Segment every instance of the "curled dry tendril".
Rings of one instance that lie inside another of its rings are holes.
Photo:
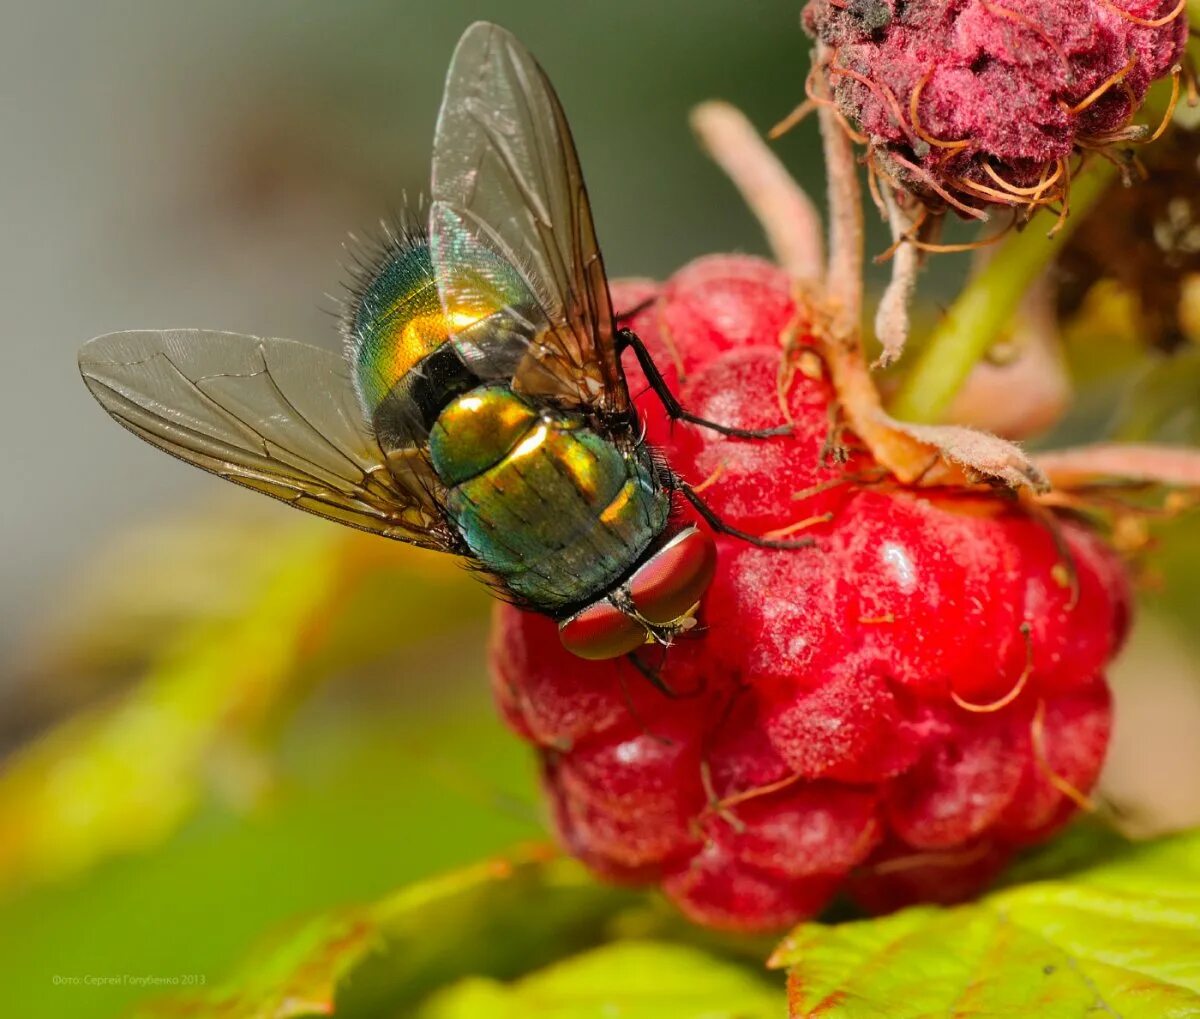
[[[1142,27],[1151,28],[1158,28],[1163,27],[1179,18],[1187,7],[1187,0],[1180,0],[1170,13],[1157,19],[1147,19],[1136,16],[1120,7],[1112,0],[1099,0],[1103,5],[1124,19]]]

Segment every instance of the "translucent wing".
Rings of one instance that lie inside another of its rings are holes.
[[[444,551],[458,551],[459,543],[440,512],[440,488],[424,460],[413,450],[385,458],[363,418],[341,356],[293,341],[202,330],[123,331],[98,337],[82,347],[78,364],[87,387],[110,415],[149,443],[219,476],[321,516],[385,536]]]
[[[430,228],[434,266],[448,319],[470,322],[483,310],[491,314],[473,330],[478,334],[493,326],[525,340],[528,353],[514,380],[517,389],[551,394],[578,405],[620,412],[629,408],[629,397],[616,353],[611,303],[583,178],[565,115],[549,81],[532,56],[513,36],[493,24],[473,24],[460,39],[450,66],[435,137]],[[460,340],[469,346],[476,341],[460,334]]]

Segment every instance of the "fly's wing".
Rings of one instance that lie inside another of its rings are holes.
[[[338,355],[294,341],[201,330],[123,331],[99,337],[84,345],[79,356],[81,374],[90,391],[113,418],[146,441],[209,472],[321,516],[368,531],[437,550],[457,551],[456,537],[440,512],[440,489],[427,463],[414,451],[386,458],[362,417],[344,361]]]
[[[435,134],[430,231],[434,266],[448,323],[465,323],[454,335],[467,360],[486,360],[485,333],[519,340],[526,347],[513,380],[517,390],[548,394],[579,408],[626,412],[630,402],[616,351],[610,297],[583,178],[567,121],[549,80],[529,52],[508,31],[481,21],[466,30],[452,57]]]

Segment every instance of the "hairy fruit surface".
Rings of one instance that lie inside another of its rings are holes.
[[[628,661],[583,662],[562,648],[553,620],[501,605],[490,649],[495,694],[508,725],[538,748],[557,830],[564,845],[603,876],[658,884],[690,917],[706,925],[743,930],[772,930],[816,914],[841,890],[871,910],[889,909],[914,900],[952,901],[978,892],[1017,848],[1044,839],[1067,821],[1096,780],[1108,741],[1111,704],[1102,671],[1122,640],[1130,612],[1125,573],[1110,551],[1080,524],[1029,515],[1008,495],[899,487],[836,425],[835,399],[815,354],[779,395],[780,336],[798,321],[785,274],[754,258],[718,255],[691,263],[660,287],[639,281],[613,287],[618,311],[658,296],[631,319],[687,408],[704,417],[751,429],[782,424],[781,399],[796,427],[789,435],[749,442],[670,422],[634,365],[626,369],[649,433],[675,471],[695,485],[711,479],[702,496],[730,524],[757,534],[801,525],[813,548],[776,551],[718,535],[718,573],[700,608],[700,625],[667,651],[649,646],[640,654],[677,696],[667,698]]]
[[[1073,153],[1141,140],[1149,131],[1130,125],[1153,81],[1173,72],[1182,57],[1189,27],[1179,0],[857,0],[811,0],[804,11],[804,24],[827,48],[826,72],[838,110],[864,134],[875,166],[886,179],[937,207],[953,205],[961,212],[989,204],[1035,207],[1063,198],[1073,169],[1067,162]]]

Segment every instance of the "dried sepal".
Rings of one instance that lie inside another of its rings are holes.
[[[794,279],[819,281],[822,277],[824,254],[820,216],[811,200],[771,151],[743,113],[730,103],[710,100],[695,107],[690,116],[691,125],[707,152],[729,177],[763,226],[779,264]]]
[[[990,433],[957,425],[919,425],[886,418],[889,427],[922,444],[938,461],[926,473],[914,480],[919,484],[943,484],[964,483],[969,485],[998,481],[1014,489],[1029,488],[1036,492],[1048,491],[1049,483],[1042,471],[1024,450],[1015,444]]]
[[[1038,465],[1057,488],[1078,489],[1108,482],[1130,482],[1156,484],[1172,488],[1200,490],[1200,450],[1145,443],[1099,443],[1042,453],[1035,458]]]
[[[835,109],[827,102],[819,79],[815,86],[829,181],[830,250],[825,295],[812,317],[811,340],[826,364],[846,426],[863,442],[877,462],[904,484],[926,486],[998,484],[1014,488],[1044,489],[1046,483],[1022,449],[994,435],[958,426],[918,426],[899,422],[886,413],[867,361],[861,334],[863,229],[861,192],[851,138]],[[888,316],[898,321],[907,317],[905,302],[893,297]],[[784,376],[794,373],[795,345],[785,353]],[[896,323],[893,335],[906,334],[908,326]],[[903,279],[898,290],[908,285]]]
[[[910,328],[909,308],[922,260],[922,255],[915,234],[922,224],[923,210],[915,213],[910,203],[903,202],[889,189],[881,194],[887,221],[892,232],[893,244],[888,253],[892,266],[892,277],[879,302],[875,318],[875,334],[883,349],[877,363],[882,367],[893,363],[902,353],[907,342]]]

